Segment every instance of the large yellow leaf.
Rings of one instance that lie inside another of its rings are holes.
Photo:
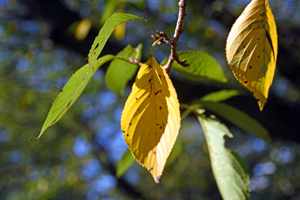
[[[268,98],[268,92],[273,80],[276,64],[278,48],[277,33],[275,21],[271,9],[267,0],[252,0],[250,3],[236,21],[230,32],[227,40],[226,51],[227,61],[236,78],[240,83],[254,94],[254,97],[258,99],[260,110],[262,110]]]
[[[143,166],[150,171],[156,182],[158,183],[162,174],[166,161],[176,140],[180,126],[180,116],[179,105],[176,92],[171,81],[163,68],[159,65],[154,57],[151,55],[149,60],[141,66],[131,92],[127,100],[122,114],[121,123],[121,128],[124,133],[123,135],[128,146],[137,161]]]

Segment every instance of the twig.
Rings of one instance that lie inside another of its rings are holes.
[[[131,57],[129,57],[129,61],[134,64],[138,64],[137,65],[141,66],[145,63],[143,63],[139,61],[135,58]]]
[[[170,41],[167,36],[164,32],[161,31],[160,30],[159,35],[151,35],[151,37],[155,40],[159,40],[160,38],[160,41],[156,44],[160,45],[164,43],[170,44]]]
[[[187,62],[186,60],[180,61],[177,52],[177,44],[180,37],[183,31],[183,29],[185,18],[187,14],[187,8],[188,0],[180,0],[178,4],[179,5],[179,9],[177,25],[176,24],[175,32],[171,41],[171,51],[168,62],[167,63],[164,67],[167,73],[170,74],[171,67],[174,60],[179,64],[185,67],[189,66],[190,65],[185,62]]]
[[[122,57],[115,56],[115,59],[123,60],[124,61],[132,64],[136,64],[140,66],[142,66],[144,63],[141,62],[136,59],[137,58],[130,57],[127,59],[126,59]]]

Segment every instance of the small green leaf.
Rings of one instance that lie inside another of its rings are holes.
[[[206,53],[194,51],[179,51],[178,54],[180,60],[187,60],[187,63],[191,65],[187,67],[182,67],[182,66],[174,62],[172,66],[172,69],[181,75],[193,81],[210,81],[212,80],[222,82],[227,82],[227,78],[225,76],[221,67],[215,59]],[[168,59],[167,57],[161,64],[161,65],[165,65],[167,63]]]
[[[237,90],[221,90],[219,91],[210,93],[201,98],[200,101],[210,101],[215,102],[224,101],[232,97],[237,96],[243,94],[243,93]]]
[[[88,55],[88,59],[89,63],[93,64],[98,58],[104,47],[108,39],[112,33],[115,28],[120,24],[128,21],[137,20],[145,22],[148,25],[156,32],[156,31],[152,25],[148,23],[148,21],[137,16],[131,14],[123,13],[115,13],[109,18],[107,20],[104,25],[101,29],[98,36],[96,37]]]
[[[131,150],[127,150],[123,155],[121,159],[119,161],[117,165],[116,176],[118,178],[122,176],[130,167],[134,162],[135,160],[131,152],[129,151]]]
[[[104,24],[107,19],[113,14],[117,7],[120,2],[119,0],[110,0],[105,2],[105,5],[104,9],[101,14],[102,14],[101,16],[100,23],[103,24]]]
[[[183,148],[183,146],[179,139],[177,139],[174,145],[170,154],[170,155],[167,160],[166,165],[167,166],[171,164],[179,157],[182,152]]]
[[[57,123],[66,112],[75,102],[81,94],[85,88],[91,78],[95,72],[100,66],[109,61],[113,59],[115,57],[112,55],[107,55],[102,57],[92,66],[89,64],[87,64],[82,67],[76,72],[75,72],[63,88],[61,93],[58,95],[53,104],[43,125],[41,131],[39,135],[35,140],[39,139],[48,127],[49,127]]]
[[[121,95],[123,95],[125,86],[126,86],[128,81],[134,76],[138,67],[136,64],[132,64],[123,60],[117,59],[116,59],[111,62],[107,71],[105,75],[105,81],[108,88],[117,93]],[[137,48],[133,48],[130,44],[115,56],[118,57],[128,60],[129,57],[137,58],[135,59],[139,60],[141,59],[142,44],[138,44]]]
[[[268,130],[264,127],[257,121],[245,113],[231,106],[224,103],[210,102],[206,102],[202,101],[204,102],[199,102],[200,106],[205,108],[217,114],[235,125],[243,130],[247,132],[250,132],[258,137],[262,138],[265,142],[271,143],[271,140],[269,136]],[[197,105],[192,105],[195,106]]]
[[[225,141],[224,136],[228,136],[229,138],[233,138],[233,136],[225,125],[221,123],[217,120],[210,117],[208,118],[197,115],[199,121],[202,127],[207,143],[210,157],[211,161],[212,169],[218,187],[221,195],[224,200],[245,200],[249,198],[250,194],[249,188],[250,182],[249,175],[245,171],[243,165],[237,157],[237,153],[232,151],[225,147]]]

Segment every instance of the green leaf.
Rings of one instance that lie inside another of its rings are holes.
[[[115,28],[120,24],[128,21],[137,20],[142,21],[149,25],[155,32],[156,34],[156,31],[151,24],[148,23],[148,21],[137,16],[131,14],[123,13],[115,13],[109,18],[107,20],[104,25],[101,29],[98,36],[96,37],[88,55],[88,59],[89,63],[93,64],[98,58],[103,49],[104,46]]]
[[[217,120],[212,118],[213,117],[208,118],[197,115],[199,121],[201,125],[205,135],[209,151],[211,161],[212,169],[218,187],[221,195],[224,200],[245,200],[249,198],[250,194],[249,187],[250,183],[249,176],[245,171],[242,163],[237,158],[237,153],[232,151],[225,147],[225,141],[224,136],[228,136],[229,138],[233,138],[233,136],[225,125],[221,123]]]
[[[117,7],[120,2],[119,0],[109,0],[107,1],[106,1],[104,9],[102,12],[101,18],[100,21],[101,24],[104,24],[107,19],[113,14]]]
[[[187,63],[191,65],[187,67],[182,67],[182,66],[174,62],[172,66],[172,69],[181,75],[193,81],[210,81],[212,80],[222,82],[227,82],[227,78],[225,76],[221,67],[215,59],[209,55],[205,53],[196,51],[179,51],[178,54],[180,60],[187,60]],[[167,57],[161,64],[161,65],[165,65],[167,63],[168,59]]]
[[[205,108],[217,114],[235,125],[243,130],[247,132],[250,132],[258,137],[262,138],[265,142],[271,143],[271,140],[269,136],[268,130],[264,127],[257,121],[245,113],[231,106],[224,103],[210,102],[206,102],[202,101],[204,102],[199,102],[200,106]]]
[[[39,135],[35,140],[39,139],[48,127],[49,127],[57,123],[66,112],[75,102],[81,94],[85,88],[91,78],[95,72],[100,66],[116,57],[112,56],[114,55],[107,55],[102,57],[92,66],[89,64],[87,64],[82,67],[76,72],[75,72],[63,88],[61,93],[58,95],[53,104],[43,125],[41,131]]]
[[[171,164],[179,157],[182,152],[183,148],[183,146],[179,139],[177,139],[174,145],[170,154],[170,155],[167,160],[166,165],[167,166]]]
[[[138,67],[136,64],[132,64],[123,60],[117,59],[116,59],[111,62],[107,71],[105,75],[105,81],[108,88],[117,93],[121,95],[123,95],[125,86],[126,86],[128,81],[134,76]],[[138,44],[137,48],[133,48],[130,44],[115,56],[128,60],[129,56],[130,57],[136,58],[138,60],[142,59],[141,58],[142,44]]]
[[[237,96],[243,94],[243,93],[237,90],[221,90],[219,91],[210,93],[201,98],[200,101],[210,101],[215,102],[224,101],[232,97]]]
[[[116,176],[118,178],[122,176],[130,167],[134,162],[135,160],[132,154],[129,149],[123,154],[123,155],[121,159],[119,161],[117,165]]]

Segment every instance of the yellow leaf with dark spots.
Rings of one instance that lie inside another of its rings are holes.
[[[250,3],[236,21],[231,30],[227,39],[226,52],[227,61],[236,79],[245,87],[253,93],[255,98],[258,99],[260,110],[262,110],[268,98],[268,92],[273,80],[276,64],[278,49],[277,31],[275,22],[268,0],[252,0]]]
[[[179,105],[176,92],[170,79],[163,67],[158,64],[155,58],[152,55],[149,60],[141,66],[132,89],[132,91],[127,100],[122,114],[121,123],[121,128],[124,133],[123,135],[128,146],[136,160],[150,172],[154,178],[155,182],[159,182],[161,176],[167,159],[177,138],[180,126],[180,116]]]

